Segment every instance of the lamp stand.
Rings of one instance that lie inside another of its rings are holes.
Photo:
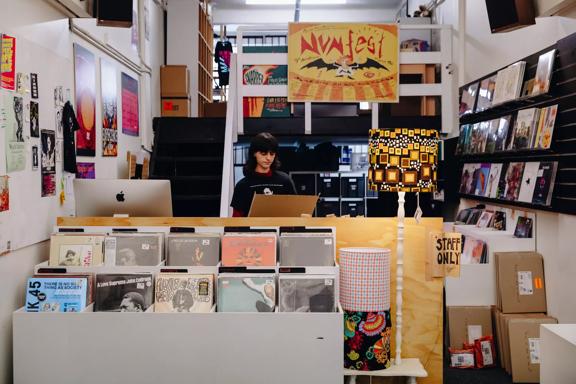
[[[403,293],[403,274],[404,238],[404,225],[405,211],[404,207],[405,201],[405,192],[398,192],[397,230],[397,244],[396,283],[396,331],[395,340],[396,344],[395,357],[395,365],[401,365],[401,354],[402,332],[402,315]]]

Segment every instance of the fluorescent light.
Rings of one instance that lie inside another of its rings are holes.
[[[246,5],[295,5],[295,0],[246,0]],[[301,4],[314,5],[327,5],[346,4],[346,0],[301,0]]]

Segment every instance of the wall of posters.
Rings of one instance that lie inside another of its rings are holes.
[[[2,123],[4,127],[5,135],[6,159],[6,171],[7,173],[25,170],[26,158],[24,136],[24,128],[23,101],[22,97],[14,96],[10,93],[4,93],[2,99],[3,103],[2,108]]]
[[[79,162],[78,161],[77,166],[76,178],[81,179],[95,179],[95,163],[91,162]]]
[[[0,72],[0,87],[9,90],[15,90],[15,79],[16,73],[15,69],[16,49],[16,38],[9,36],[0,34],[1,38],[1,51],[0,58],[1,56]]]
[[[288,98],[289,102],[302,101],[343,102],[352,101],[386,102],[398,102],[399,60],[398,26],[394,24],[357,24],[335,23],[324,24],[310,23],[290,23],[288,35]]]
[[[139,111],[138,88],[138,81],[123,72],[121,75],[122,99],[122,132],[127,135],[134,136],[139,136]]]
[[[74,44],[75,93],[77,119],[81,129],[76,132],[76,146],[77,154],[81,156],[95,156],[95,146],[96,142],[95,121],[96,83],[96,64],[94,54],[88,50],[77,44]]]
[[[117,83],[116,70],[115,66],[104,60],[101,60],[101,76],[102,112],[102,156],[117,156],[117,118],[118,114],[117,107]]]

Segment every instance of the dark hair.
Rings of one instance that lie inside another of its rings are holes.
[[[281,164],[278,158],[278,142],[276,138],[271,134],[267,132],[262,132],[255,136],[252,140],[250,144],[247,162],[244,166],[243,170],[244,176],[246,176],[254,174],[257,163],[254,155],[257,152],[268,152],[268,151],[276,153],[275,159],[271,166],[271,170],[273,171],[279,168]]]
[[[123,297],[123,299],[128,299],[132,302],[142,310],[145,310],[144,302],[144,298],[140,293],[136,292],[127,292]]]

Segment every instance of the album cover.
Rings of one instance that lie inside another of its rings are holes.
[[[492,225],[495,230],[499,230],[504,231],[506,230],[506,215],[505,211],[496,211],[494,214],[494,219],[493,217]]]
[[[475,112],[480,112],[485,110],[491,108],[494,96],[494,92],[496,84],[497,75],[496,74],[492,76],[481,81],[478,93],[477,106],[476,104]]]
[[[494,119],[490,121],[489,120],[486,137],[486,142],[484,150],[485,153],[491,153],[495,152],[497,139],[498,139],[497,135],[499,126],[500,119]]]
[[[306,275],[280,274],[279,279],[278,296],[280,312],[334,312],[335,308],[335,276],[331,275]]]
[[[456,149],[456,155],[466,154],[469,153],[470,148],[470,144],[472,125],[470,124],[465,124],[460,126],[460,129],[458,141]]]
[[[483,264],[488,262],[487,257],[487,249],[486,244],[484,241],[467,236],[463,236],[464,243],[463,246],[461,258],[461,264]]]
[[[225,233],[222,239],[222,266],[276,266],[276,233]]]
[[[479,83],[475,83],[471,84],[466,88],[462,92],[460,100],[459,115],[462,116],[474,112],[475,105]]]
[[[498,121],[497,125],[498,127],[496,131],[496,138],[494,146],[494,150],[495,152],[507,150],[508,148],[508,139],[507,141],[509,131],[510,123],[513,115],[508,115],[492,121]]]
[[[494,213],[495,212],[485,210],[481,215],[476,225],[477,227],[482,228],[487,228],[489,227],[493,217]]]
[[[487,133],[485,130],[485,125],[481,123],[477,123],[472,125],[471,132],[469,153],[475,154],[476,153],[482,153],[484,148],[483,147],[486,141],[485,133]]]
[[[468,163],[464,164],[462,174],[460,187],[459,191],[463,194],[473,194],[477,183],[477,178],[475,178],[479,169],[481,165],[477,163]]]
[[[470,208],[465,208],[467,209],[463,209],[459,212],[458,213],[455,219],[455,223],[458,224],[466,224],[467,221],[469,217],[472,212],[472,209]]]
[[[536,185],[540,162],[528,162],[525,163],[521,186],[520,191],[518,197],[518,201],[523,202],[531,203]]]
[[[490,121],[479,122],[479,144],[478,151],[480,151],[476,153],[485,153],[486,151],[486,146],[491,126]]]
[[[467,225],[475,225],[477,224],[480,217],[483,212],[483,209],[479,209],[473,208],[466,222]]]
[[[524,168],[525,163],[521,162],[514,163],[510,163],[506,171],[505,180],[506,184],[504,194],[504,200],[517,201],[518,197],[522,179]]]
[[[333,266],[335,255],[335,237],[333,233],[284,233],[280,235],[279,257],[281,266]]]
[[[497,72],[496,82],[493,101],[493,105],[500,104],[512,100],[517,99],[520,95],[523,82],[525,67],[526,63],[524,61],[520,61],[509,66]]]
[[[94,311],[119,312],[145,312],[153,302],[153,292],[154,288],[153,281],[153,277],[151,273],[134,273],[130,274],[98,274],[96,278],[96,295]]]
[[[535,79],[532,90],[531,95],[535,95],[548,93],[553,70],[554,61],[556,53],[556,49],[552,49],[552,50],[543,54],[539,56]]]
[[[49,266],[97,266],[103,264],[103,248],[105,237],[104,235],[87,235],[83,234],[52,234],[50,241],[50,249]]]
[[[534,192],[532,199],[532,204],[537,204],[549,206],[551,202],[554,186],[558,162],[540,162]]]
[[[88,282],[87,278],[53,277],[31,277],[27,282],[25,311],[30,312],[80,312],[87,306],[87,300]]]
[[[174,273],[160,273],[156,277],[154,312],[191,312],[206,313],[210,312],[213,305],[214,296],[213,275],[205,275]]]
[[[487,182],[486,189],[484,196],[491,198],[497,198],[498,186],[502,169],[503,163],[492,163],[490,169],[490,171]]]
[[[223,273],[218,275],[218,295],[217,308],[218,312],[273,312],[276,304],[276,286],[274,274],[235,274]]]
[[[558,105],[554,105],[540,109],[540,115],[539,119],[537,132],[535,138],[533,147],[536,149],[549,149],[551,145],[552,141],[553,134],[555,122],[557,114]]]
[[[531,148],[532,140],[534,134],[535,122],[538,115],[538,108],[530,108],[518,111],[512,135],[511,145],[510,149],[517,150]]]
[[[504,163],[503,162],[502,167],[500,174],[500,178],[498,182],[497,193],[496,199],[505,199],[505,194],[507,182],[506,183],[506,178],[510,164],[511,163]]]
[[[491,169],[491,163],[482,163],[477,173],[477,180],[475,189],[474,194],[478,196],[485,196],[486,194],[487,186]]]
[[[523,238],[531,238],[532,234],[533,220],[530,218],[522,216],[518,217],[518,218],[514,233],[514,237]]]
[[[172,266],[216,266],[220,258],[220,234],[214,233],[171,233],[166,236],[167,248],[167,265]]]
[[[112,235],[107,237],[106,258],[112,260],[112,264],[119,266],[155,266],[160,264],[163,259],[163,238],[164,234],[160,233],[112,233]],[[115,240],[115,248],[113,245]]]
[[[80,273],[38,273],[33,276],[35,278],[83,278],[87,279],[86,305],[88,305],[94,301],[94,290],[95,274],[88,272],[84,272]]]

